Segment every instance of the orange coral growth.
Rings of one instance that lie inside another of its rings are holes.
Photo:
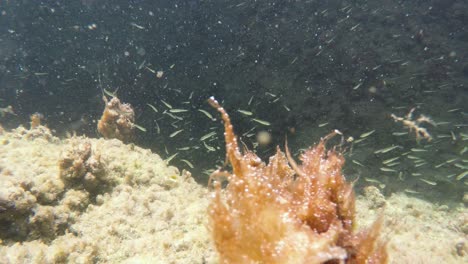
[[[378,220],[368,231],[354,234],[355,200],[352,185],[347,183],[341,172],[345,158],[335,150],[327,150],[325,145],[328,139],[338,132],[334,132],[322,139],[318,145],[305,151],[301,157],[302,165],[296,164],[286,148],[286,155],[278,149],[276,154],[269,159],[269,163],[265,164],[256,154],[247,150],[242,155],[228,115],[215,99],[210,97],[209,101],[221,114],[224,121],[227,158],[232,165],[233,173],[215,172],[212,176],[216,190],[209,209],[214,240],[222,263],[387,263],[385,243],[377,242],[382,220]],[[217,175],[227,175],[229,184],[223,192],[219,183],[216,179]]]
[[[30,116],[30,128],[33,129],[41,125],[41,120],[44,119],[44,116],[41,114],[37,112],[31,115]]]
[[[116,138],[121,140],[125,142],[130,140],[133,136],[134,120],[134,111],[130,104],[122,104],[118,98],[114,96],[109,102],[106,97],[103,97],[105,102],[106,102],[106,106],[101,118],[98,123],[98,132],[106,138]]]

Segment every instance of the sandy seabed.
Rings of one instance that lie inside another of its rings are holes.
[[[30,130],[20,127],[10,132],[0,131],[0,263],[217,263],[217,256],[210,238],[207,209],[211,193],[207,188],[195,182],[189,173],[167,165],[159,155],[131,144],[124,144],[117,140],[94,139],[83,137],[75,137],[63,140],[53,136],[46,127],[40,126]],[[359,227],[369,226],[383,210],[385,217],[385,228],[382,236],[389,241],[388,248],[391,263],[468,263],[467,237],[468,231],[468,213],[464,204],[437,205],[403,193],[395,193],[389,197],[384,197],[376,187],[368,186],[357,200],[357,218]]]

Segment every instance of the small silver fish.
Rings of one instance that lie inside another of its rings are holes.
[[[373,134],[376,130],[372,130],[372,131],[367,132],[360,135],[360,138],[365,138]]]

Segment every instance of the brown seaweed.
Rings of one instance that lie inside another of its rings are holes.
[[[113,97],[109,102],[105,96],[103,98],[106,104],[106,106],[100,120],[98,122],[98,132],[106,138],[116,138],[125,142],[129,142],[133,138],[134,122],[135,117],[134,111],[130,104],[122,103],[120,101],[117,97]]]
[[[296,164],[286,147],[286,155],[277,148],[276,154],[270,158],[268,164],[264,163],[256,154],[248,150],[241,152],[228,115],[214,98],[210,98],[208,102],[221,113],[225,128],[226,154],[233,171],[229,173],[219,170],[211,176],[215,189],[209,209],[210,222],[216,248],[219,253],[221,263],[387,263],[385,243],[378,240],[382,222],[381,217],[370,229],[355,234],[355,198],[352,185],[347,183],[342,173],[342,167],[345,161],[343,155],[334,149],[327,150],[325,142],[339,132],[336,131],[325,137],[314,147],[307,150],[300,157],[301,165]],[[228,181],[226,188],[222,189],[218,176],[226,176]]]

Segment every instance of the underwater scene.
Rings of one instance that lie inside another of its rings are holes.
[[[0,0],[0,263],[370,263],[468,263],[468,43],[468,0],[397,1],[239,0],[86,0],[52,1]]]

